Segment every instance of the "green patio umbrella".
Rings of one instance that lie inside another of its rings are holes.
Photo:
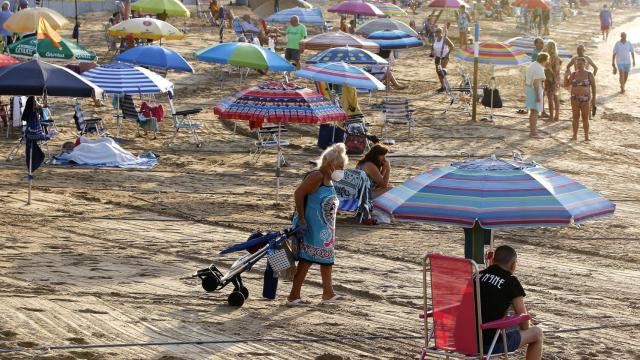
[[[16,57],[31,58],[36,54],[36,48],[40,59],[49,61],[54,60],[60,60],[64,61],[71,60],[75,60],[79,62],[95,62],[97,58],[96,54],[82,46],[75,43],[75,42],[64,39],[60,42],[61,50],[54,46],[49,39],[44,39],[38,40],[33,36],[19,41],[7,47],[9,54]]]

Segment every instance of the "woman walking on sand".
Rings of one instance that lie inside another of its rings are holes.
[[[547,52],[549,55],[549,60],[545,68],[545,92],[547,96],[549,111],[549,118],[554,121],[559,121],[559,110],[560,106],[558,93],[560,88],[560,76],[562,60],[560,58],[557,53],[557,47],[554,41],[550,40],[547,44]]]
[[[464,49],[467,45],[467,38],[470,20],[470,17],[466,9],[465,5],[460,5],[458,12],[457,21],[459,33],[460,48]]]
[[[596,87],[595,78],[592,73],[586,70],[586,59],[581,57],[576,59],[576,71],[572,73],[567,72],[565,76],[565,85],[571,87],[571,101],[573,120],[572,126],[573,130],[573,135],[572,140],[576,142],[581,118],[583,123],[584,137],[585,141],[589,141],[589,116],[591,100],[596,98]],[[592,105],[595,109],[595,100]]]
[[[308,173],[304,180],[294,193],[296,213],[294,217],[294,224],[297,224],[298,242],[294,241],[293,250],[299,260],[293,282],[292,288],[288,297],[287,306],[301,306],[310,305],[311,302],[301,299],[301,288],[307,273],[312,264],[319,264],[322,282],[323,292],[322,296],[323,302],[332,302],[345,299],[345,296],[334,292],[332,285],[332,266],[335,260],[334,251],[335,229],[335,221],[338,205],[338,199],[332,181],[340,181],[344,175],[344,168],[348,161],[345,145],[341,142],[326,149],[321,156],[318,168]]]

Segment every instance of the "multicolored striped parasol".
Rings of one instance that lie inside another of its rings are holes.
[[[344,62],[350,64],[381,65],[388,65],[388,61],[381,57],[367,50],[348,47],[338,47],[334,48],[328,49],[318,53],[305,61],[308,64],[339,62]]]
[[[320,124],[335,121],[344,121],[348,118],[344,111],[325,99],[322,95],[304,87],[291,83],[272,83],[263,83],[263,84],[243,90],[226,99],[214,108],[214,113],[224,120],[245,120],[255,122],[260,127],[262,122],[281,122],[315,124]]]
[[[375,17],[384,17],[386,16],[376,5],[362,1],[344,1],[328,8],[328,12],[343,14],[354,15],[368,16]]]
[[[381,11],[386,15],[391,16],[406,16],[408,15],[403,9],[396,5],[392,3],[376,2],[370,2],[374,5]]]
[[[510,227],[547,227],[577,224],[611,214],[615,211],[615,204],[571,179],[533,163],[489,158],[456,163],[427,172],[408,180],[374,200],[374,206],[397,220],[404,221],[420,221],[470,227],[477,221],[484,228],[492,229]]]
[[[378,53],[380,49],[379,45],[372,41],[370,41],[359,36],[340,31],[332,32],[322,33],[301,41],[301,47],[310,50],[324,50],[336,47],[347,46],[354,48],[362,48],[373,52]]]
[[[463,1],[461,0],[433,0],[427,4],[427,8],[444,9],[457,9],[462,5],[466,5],[464,6],[469,7],[469,5]]]
[[[530,57],[522,51],[513,47],[510,45],[495,41],[484,41],[479,44],[479,51],[478,62],[482,64],[503,65],[522,65],[530,62]],[[455,57],[458,59],[469,62],[473,62],[474,56],[474,50],[472,47],[468,47],[457,51]]]
[[[379,90],[384,90],[386,86],[370,74],[362,69],[348,64],[344,62],[336,62],[334,63],[320,63],[307,66],[301,70],[294,72],[295,76],[328,83],[334,84],[351,86],[358,89]]]
[[[505,43],[512,46],[517,49],[522,51],[529,55],[533,52],[534,46],[534,41],[537,37],[530,35],[521,36],[515,37],[505,41]],[[570,52],[565,49],[559,47],[557,48],[558,54],[561,58],[570,58],[573,56]],[[545,46],[551,39],[547,38],[542,38]]]
[[[366,37],[371,34],[377,31],[386,30],[398,30],[406,33],[419,39],[419,34],[408,25],[401,21],[388,18],[383,18],[381,19],[373,19],[368,21],[361,25],[356,28],[355,33],[358,35]]]
[[[385,50],[400,49],[423,46],[422,40],[399,30],[383,30],[372,33],[366,38],[373,41],[379,45],[381,49]]]

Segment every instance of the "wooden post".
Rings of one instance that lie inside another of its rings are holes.
[[[479,24],[479,20],[476,19],[475,27],[474,32],[474,51],[473,70],[472,107],[472,120],[475,121],[477,120],[477,101],[478,79],[478,67],[479,45],[479,33],[480,29]]]

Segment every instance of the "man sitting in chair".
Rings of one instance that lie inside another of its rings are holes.
[[[516,251],[512,247],[504,245],[497,248],[491,261],[492,265],[480,272],[480,286],[482,322],[486,323],[500,319],[504,317],[508,308],[513,305],[514,314],[528,314],[524,303],[525,291],[517,278],[512,274],[516,271],[517,257]],[[541,328],[530,325],[527,321],[520,324],[520,330],[511,330],[506,333],[508,352],[512,352],[523,346],[528,345],[526,356],[527,360],[542,359],[543,335]],[[487,328],[482,334],[484,345],[483,350],[487,353],[497,330]],[[499,338],[492,353],[497,354],[504,352],[503,341]]]

